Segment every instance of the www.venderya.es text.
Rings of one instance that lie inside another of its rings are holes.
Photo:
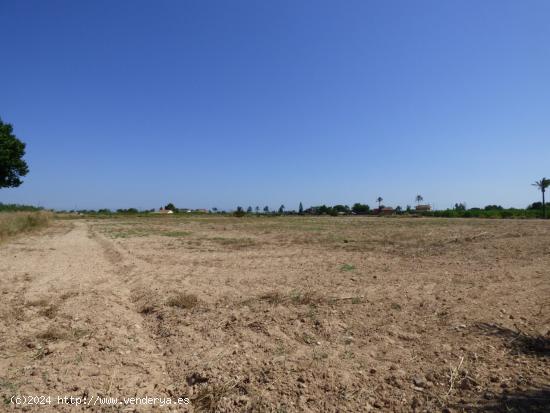
[[[97,395],[93,396],[51,396],[47,395],[21,396],[13,395],[10,400],[11,404],[22,406],[36,405],[34,406],[49,405],[100,406],[127,406],[136,405],[163,406],[182,406],[190,404],[190,399],[186,397],[179,397],[175,398],[167,397],[152,397],[148,396],[138,397],[123,397],[101,396]]]

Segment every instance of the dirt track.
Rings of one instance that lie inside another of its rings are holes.
[[[550,405],[549,337],[550,225],[535,221],[427,220],[320,218],[259,219],[205,218],[201,219],[159,219],[58,221],[44,233],[18,238],[0,247],[0,393],[4,398],[16,394],[190,397],[191,405],[178,411],[498,411],[547,411]],[[42,407],[35,411],[80,411],[70,406]],[[133,411],[95,406],[90,411]],[[138,411],[151,411],[151,407],[133,407]]]
[[[133,266],[124,262],[107,242],[92,235],[87,224],[83,222],[59,224],[45,235],[20,239],[2,248],[0,265],[3,276],[2,299],[2,321],[8,325],[2,331],[0,369],[4,386],[23,394],[41,394],[77,396],[97,394],[116,394],[130,396],[140,393],[154,395],[165,394],[170,382],[161,352],[144,326],[143,319],[135,310],[130,300],[127,281]],[[74,406],[59,410],[74,411]]]

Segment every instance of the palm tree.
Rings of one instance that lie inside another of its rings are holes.
[[[379,196],[376,201],[377,201],[379,205],[379,210],[381,207],[381,203],[383,200],[383,198]]]
[[[537,187],[542,193],[542,197],[543,213],[545,219],[547,218],[545,200],[545,192],[546,188],[550,187],[550,179],[543,177],[540,181],[535,181],[532,185]]]
[[[415,199],[418,205],[419,204],[423,201],[423,197],[419,194],[418,194]]]

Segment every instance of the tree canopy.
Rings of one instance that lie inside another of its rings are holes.
[[[21,177],[25,176],[29,171],[27,163],[22,159],[25,154],[25,149],[26,145],[13,134],[13,128],[11,124],[4,124],[0,118],[0,188],[7,187],[18,187],[22,182]]]
[[[370,209],[369,205],[365,204],[357,203],[355,203],[352,208],[352,211],[357,214],[365,214],[369,213]]]
[[[177,212],[177,209],[173,203],[169,203],[163,208],[166,210],[170,210],[174,212]]]

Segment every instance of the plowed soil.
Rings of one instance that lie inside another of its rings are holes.
[[[130,397],[135,396],[190,398],[186,406],[76,406],[66,405],[18,406],[29,411],[157,411],[378,412],[550,412],[550,222],[535,220],[483,220],[341,217],[159,217],[59,220],[42,232],[16,237],[0,245],[0,397],[0,411],[16,410],[10,399],[14,395]]]

